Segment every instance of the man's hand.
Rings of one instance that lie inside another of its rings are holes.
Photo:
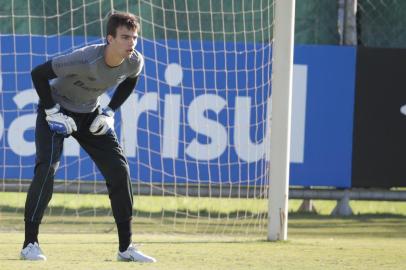
[[[102,110],[99,106],[99,114],[93,121],[89,128],[90,132],[94,134],[95,135],[103,135],[111,133],[114,129],[114,112],[111,108],[107,107],[103,109]]]
[[[70,117],[60,112],[60,106],[61,105],[57,104],[53,107],[45,110],[46,115],[46,120],[48,123],[50,130],[58,134],[61,134],[65,136],[69,136],[72,132],[77,131],[77,127],[75,121]]]

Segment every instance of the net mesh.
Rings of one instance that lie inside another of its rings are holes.
[[[135,225],[145,231],[156,230],[156,226],[177,231],[228,233],[264,232],[266,228],[269,135],[271,67],[271,51],[273,20],[273,1],[267,0],[204,0],[102,1],[75,0],[65,1],[44,1],[11,0],[0,7],[1,86],[1,169],[3,186],[1,211],[9,218],[14,227],[20,229],[26,189],[32,176],[35,156],[34,131],[36,106],[38,99],[31,83],[30,72],[32,68],[56,56],[90,44],[104,42],[106,21],[112,10],[129,11],[139,16],[141,21],[141,37],[136,48],[145,56],[145,67],[135,90],[116,115],[116,129],[129,161],[135,196]],[[53,223],[64,224],[63,230],[72,230],[69,224],[92,224],[92,226],[81,226],[80,230],[108,230],[114,228],[103,179],[95,165],[73,139],[66,139],[57,178],[54,195],[44,221],[45,229],[54,230]],[[102,104],[106,104],[110,98],[108,94],[102,96]]]
[[[373,1],[371,0],[358,0],[357,3],[358,44],[363,46],[370,47],[399,48],[405,48],[406,40],[406,35],[403,30],[406,25],[406,21],[403,19],[406,14],[406,2],[403,1],[391,0]]]

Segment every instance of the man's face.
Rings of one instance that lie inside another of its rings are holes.
[[[117,28],[116,33],[116,37],[109,35],[108,36],[109,45],[112,47],[117,54],[124,58],[126,58],[130,57],[137,43],[138,34],[136,30],[129,29],[125,26],[121,26]]]

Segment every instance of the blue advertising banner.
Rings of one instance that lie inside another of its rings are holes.
[[[355,87],[356,48],[343,46],[295,46],[294,66],[307,70],[305,74],[296,68],[294,73],[292,125],[292,149],[295,149],[295,136],[304,139],[303,162],[296,162],[291,159],[290,185],[312,186],[351,187],[351,171],[354,103]],[[301,125],[305,128],[302,136],[298,129]],[[304,108],[299,111],[300,103],[306,104]],[[297,117],[302,117],[304,122],[296,120]],[[308,90],[303,93],[304,84]],[[291,151],[291,157],[295,156]]]
[[[145,56],[145,67],[135,91],[116,115],[116,130],[129,160],[132,179],[149,182],[182,183],[235,183],[260,185],[264,183],[267,170],[270,131],[266,124],[271,108],[270,98],[271,90],[271,44],[253,44],[191,41],[152,41],[143,39],[136,48]],[[295,53],[291,164],[291,185],[347,187],[351,185],[352,122],[354,93],[355,49],[350,47],[320,46],[296,46]],[[30,179],[34,168],[35,150],[34,138],[35,112],[38,98],[31,82],[30,72],[32,68],[57,55],[98,40],[66,37],[18,36],[2,35],[0,39],[1,54],[0,121],[0,176],[4,179]],[[93,163],[73,139],[69,138],[65,142],[61,163],[56,178],[71,180],[103,180]],[[109,97],[106,93],[102,98],[102,104],[107,104]]]

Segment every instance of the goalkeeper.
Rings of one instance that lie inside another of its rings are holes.
[[[40,99],[38,109],[35,134],[36,154],[36,161],[33,179],[27,194],[24,217],[25,225],[25,241],[20,255],[22,259],[31,260],[46,260],[45,256],[39,247],[38,240],[39,227],[45,210],[52,196],[54,176],[59,164],[63,146],[64,139],[70,136],[76,139],[93,160],[105,178],[114,218],[117,226],[119,242],[118,260],[148,262],[155,262],[155,259],[142,253],[135,248],[131,241],[131,226],[133,199],[128,162],[118,141],[114,128],[114,112],[120,107],[133,91],[144,64],[143,56],[135,50],[140,26],[138,19],[135,15],[128,13],[114,13],[108,18],[106,44],[90,45],[74,51],[69,54],[57,57],[36,67],[31,71],[33,83]],[[118,85],[107,107],[103,108],[99,104],[100,96],[114,85]]]

